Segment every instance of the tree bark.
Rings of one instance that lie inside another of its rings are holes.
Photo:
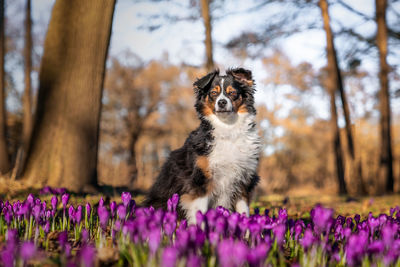
[[[328,70],[327,85],[330,96],[331,114],[331,124],[333,136],[333,143],[336,162],[336,167],[339,190],[339,194],[347,194],[347,190],[344,175],[343,153],[341,148],[340,131],[337,121],[337,111],[335,99],[336,93],[340,86],[343,91],[341,78],[339,68],[337,62],[336,56],[336,52],[334,46],[332,33],[330,27],[330,23],[328,10],[328,6],[326,0],[320,0],[319,4],[321,11],[325,30],[327,39],[327,58],[328,64],[327,68]],[[349,146],[353,144],[351,137],[350,141]],[[344,96],[344,91],[341,95]],[[346,119],[346,124],[349,123]]]
[[[25,164],[27,151],[29,147],[30,138],[33,125],[32,108],[31,85],[32,54],[32,34],[31,27],[32,29],[31,10],[31,0],[26,0],[25,21],[25,33],[24,56],[24,80],[25,86],[23,98],[23,124],[22,141],[17,153],[16,159],[13,170],[12,175],[12,180],[20,176]]]
[[[344,88],[343,81],[341,73],[338,62],[336,50],[334,44],[334,38],[330,26],[330,19],[328,9],[328,5],[326,0],[321,0],[320,5],[321,10],[323,15],[324,27],[326,34],[327,48],[328,68],[330,72],[329,75],[332,80],[333,86],[335,87],[335,91],[339,91],[342,104],[345,121],[345,128],[347,140],[347,145],[348,153],[350,156],[350,160],[349,158],[351,168],[350,177],[351,180],[355,179],[356,189],[356,193],[360,195],[365,195],[367,192],[362,178],[362,174],[361,161],[357,160],[357,159],[354,147],[354,139],[352,131],[349,108],[346,95]]]
[[[212,37],[212,32],[211,17],[209,9],[210,0],[201,0],[201,11],[205,28],[205,38],[206,58],[206,62],[205,66],[207,70],[208,71],[212,71],[214,68],[213,52]]]
[[[99,123],[105,66],[111,31],[115,0],[100,1],[96,0],[57,0],[54,6],[44,46],[44,53],[40,71],[38,101],[34,127],[24,177],[29,183],[38,185],[45,184],[58,187],[65,187],[73,191],[84,191],[86,186],[97,184],[97,163]]]
[[[393,161],[391,139],[391,117],[389,93],[389,83],[388,79],[389,67],[387,61],[387,31],[386,18],[387,0],[376,0],[376,13],[377,33],[376,40],[379,53],[380,71],[379,70],[380,90],[379,98],[380,104],[379,103],[380,113],[380,163],[378,177],[380,181],[386,181],[385,191],[389,193],[394,191],[393,164]]]
[[[25,149],[29,142],[30,137],[33,123],[32,116],[32,108],[31,85],[31,80],[32,58],[32,32],[31,27],[32,29],[31,10],[31,0],[27,0],[26,3],[25,33],[25,39],[24,56],[25,60],[24,71],[24,75],[25,89],[23,99],[23,109],[24,113],[23,118],[23,145]]]
[[[5,51],[5,21],[4,17],[5,11],[5,5],[4,0],[0,0],[0,175],[7,173],[10,169],[10,162],[7,145],[6,134],[7,127],[6,126],[6,108],[5,85],[5,72],[4,67],[5,61],[4,63]]]

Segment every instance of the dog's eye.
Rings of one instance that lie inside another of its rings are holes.
[[[234,97],[238,94],[237,93],[236,91],[231,91],[227,94],[230,94],[228,95]]]
[[[216,91],[212,91],[210,92],[211,96],[217,96],[218,94],[218,92]]]

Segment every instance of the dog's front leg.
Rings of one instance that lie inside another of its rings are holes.
[[[240,214],[246,213],[245,214],[248,218],[249,214],[249,210],[248,201],[244,198],[239,198],[235,205],[235,210]]]
[[[206,195],[202,197],[198,197],[194,198],[189,195],[183,195],[181,199],[181,204],[183,208],[186,212],[186,216],[188,220],[188,224],[195,224],[196,222],[196,212],[201,211],[204,215],[207,211],[209,202],[209,197]]]

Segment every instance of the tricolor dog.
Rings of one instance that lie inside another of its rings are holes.
[[[259,180],[257,170],[261,146],[260,139],[257,132],[255,120],[256,111],[254,105],[254,83],[251,72],[242,68],[228,69],[225,75],[220,75],[218,69],[197,80],[194,84],[196,99],[195,107],[200,121],[199,127],[191,133],[181,148],[171,152],[154,184],[149,191],[145,204],[151,205],[155,208],[166,208],[167,201],[175,192],[180,196],[178,211],[181,217],[188,219],[189,223],[195,223],[195,217],[197,210],[205,213],[207,209],[222,206],[232,211],[249,214],[249,206],[250,196]]]

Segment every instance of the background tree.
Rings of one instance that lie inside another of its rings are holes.
[[[163,162],[165,156],[170,150],[181,146],[189,131],[193,130],[197,125],[197,120],[194,114],[193,106],[191,82],[190,78],[185,78],[188,74],[188,68],[175,66],[166,59],[145,64],[136,56],[128,53],[124,53],[124,61],[113,58],[106,79],[104,100],[101,125],[101,140],[102,144],[100,158],[102,180],[111,176],[119,178],[113,180],[113,185],[133,187],[137,189],[146,189],[157,174],[158,170]],[[111,162],[115,162],[118,167],[113,169]]]
[[[5,53],[5,21],[4,17],[5,9],[4,0],[0,0],[0,174],[6,174],[10,169],[10,164],[6,136],[6,108],[5,85],[5,70],[4,72],[5,63],[4,59]]]
[[[209,8],[210,0],[200,0],[201,4],[201,12],[205,29],[205,39],[204,44],[205,42],[206,57],[206,61],[205,66],[208,71],[210,71],[214,69],[213,51],[212,32],[211,16]]]
[[[41,66],[38,104],[30,149],[28,156],[24,178],[31,184],[39,186],[44,183],[50,186],[62,186],[74,191],[85,191],[85,186],[98,183],[96,174],[99,123],[103,82],[115,1],[75,1],[57,0],[54,6],[44,46],[44,53]]]
[[[328,90],[330,97],[331,122],[332,136],[336,166],[338,183],[339,190],[339,194],[347,194],[347,189],[344,177],[344,168],[342,148],[341,144],[340,133],[338,125],[336,102],[336,93],[341,85],[340,71],[338,70],[338,66],[336,56],[336,52],[334,47],[333,38],[330,27],[330,22],[328,10],[328,6],[326,0],[320,0],[319,5],[320,5],[327,41],[327,59],[328,65],[327,65],[326,86]]]
[[[14,179],[20,176],[25,164],[27,151],[29,147],[30,138],[33,125],[32,106],[32,83],[31,79],[32,65],[32,30],[31,7],[31,0],[26,0],[25,11],[25,19],[24,23],[25,27],[24,48],[23,52],[24,60],[24,91],[22,99],[23,113],[22,127],[23,126],[22,132],[21,143],[17,153],[12,174],[12,178]]]
[[[389,93],[389,82],[388,80],[389,68],[386,57],[387,57],[387,35],[386,16],[387,0],[376,0],[376,18],[377,28],[376,41],[379,52],[379,65],[380,69],[379,74],[380,87],[379,96],[380,122],[380,163],[378,176],[382,181],[386,181],[385,190],[387,192],[393,192],[394,188],[393,169],[392,143],[391,140],[391,117]]]

